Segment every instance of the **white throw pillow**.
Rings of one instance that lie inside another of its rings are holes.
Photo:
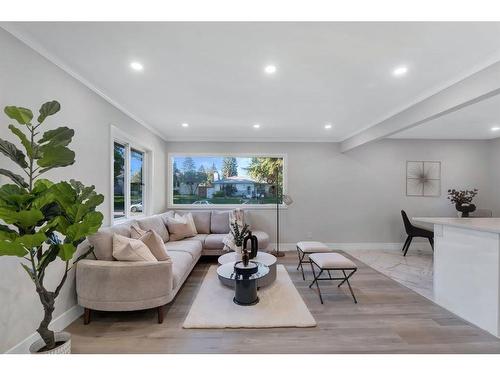
[[[138,239],[134,239],[130,238],[114,233],[113,236],[113,256],[116,260],[123,261],[151,261],[156,262],[158,261],[145,243]]]

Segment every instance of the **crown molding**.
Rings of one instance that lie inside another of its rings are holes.
[[[140,117],[131,112],[92,83],[83,77],[63,62],[48,51],[42,46],[19,31],[10,24],[2,23],[0,27],[40,55],[47,60],[52,63],[88,88],[118,110],[145,128],[165,141],[168,139],[163,134]]]

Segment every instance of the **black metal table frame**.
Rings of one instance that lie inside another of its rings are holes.
[[[337,286],[339,287],[346,282],[348,286],[355,303],[357,304],[357,301],[351,286],[349,282],[349,278],[357,271],[357,268],[342,268],[338,267],[330,268],[322,268],[312,260],[309,257],[309,262],[311,266],[314,278],[314,279],[309,286],[310,289],[315,282],[317,287],[321,303],[323,305],[323,300],[321,292],[319,285],[318,280],[341,280],[341,283]],[[332,278],[330,271],[337,271],[335,270],[342,271],[344,277],[338,278]],[[329,276],[328,278],[320,278],[323,271],[327,271]],[[320,271],[316,277],[315,269],[313,265],[319,268]],[[346,271],[352,271],[347,276]]]

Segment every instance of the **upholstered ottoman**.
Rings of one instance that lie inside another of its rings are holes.
[[[348,279],[357,271],[357,267],[355,263],[341,254],[335,253],[314,253],[309,255],[310,262],[314,278],[313,282],[309,286],[310,289],[315,282],[316,284],[321,303],[323,305],[323,301],[320,288],[319,287],[318,280],[339,280],[342,282],[337,286],[339,287],[345,282],[348,286],[354,302],[357,303],[357,301]],[[328,274],[328,278],[320,278],[325,270]],[[335,277],[335,271],[339,271],[343,274],[339,277]],[[319,269],[319,273],[316,275],[315,269],[314,265]]]
[[[301,241],[296,244],[298,255],[299,262],[297,267],[297,271],[300,268],[302,272],[303,280],[305,280],[304,272],[303,267],[303,263],[310,263],[310,260],[304,258],[314,253],[328,253],[332,251],[328,246],[321,242],[315,241]]]

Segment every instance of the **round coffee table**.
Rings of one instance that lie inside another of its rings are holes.
[[[246,275],[235,273],[235,262],[228,262],[218,267],[217,272],[219,279],[223,284],[232,286],[235,290],[235,295],[233,299],[233,302],[240,305],[253,305],[259,302],[259,299],[257,293],[258,285],[258,281],[267,276],[269,272],[269,267],[257,262],[251,261],[249,264],[249,268],[256,267],[256,272]],[[244,269],[246,267],[239,267]]]
[[[276,270],[277,258],[271,254],[262,251],[258,251],[256,257],[251,259],[250,261],[261,263],[269,268],[269,273],[263,277],[257,280],[257,287],[264,287],[273,283],[276,279]],[[230,263],[234,267],[236,252],[230,252],[222,255],[218,258],[218,264],[223,265]],[[234,280],[222,279],[219,277],[220,281],[225,285],[230,287],[234,287]]]

